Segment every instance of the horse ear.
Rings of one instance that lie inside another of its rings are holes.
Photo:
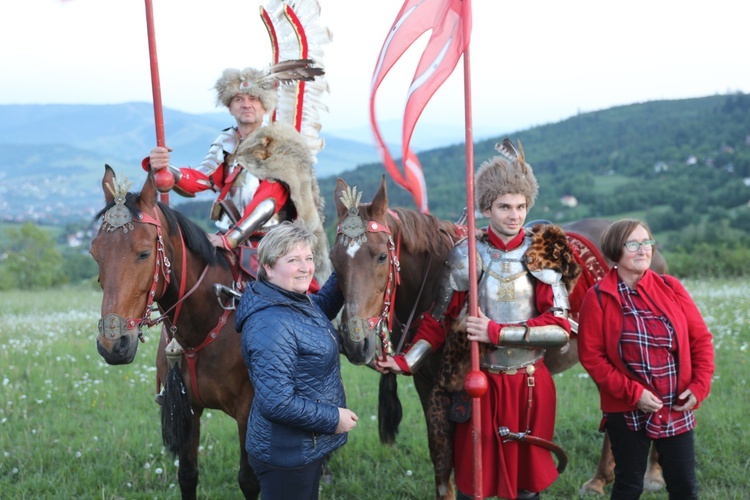
[[[337,213],[339,219],[342,219],[347,213],[348,209],[343,203],[341,199],[342,193],[344,193],[348,187],[347,183],[342,179],[338,177],[336,186],[334,192],[334,200],[335,206]]]
[[[113,169],[107,164],[105,164],[105,173],[102,180],[102,188],[104,192],[105,200],[106,205],[114,201],[114,194],[111,190],[116,184],[116,175]]]
[[[146,180],[142,189],[139,196],[141,202],[145,204],[145,206],[150,207],[154,207],[156,204],[158,195],[155,184],[153,172],[149,170]]]
[[[388,201],[386,189],[386,184],[385,175],[383,175],[381,184],[371,204],[371,213],[373,217],[383,221],[384,216],[388,209]]]

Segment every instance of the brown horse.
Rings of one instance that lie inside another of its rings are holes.
[[[334,195],[338,218],[338,233],[331,251],[331,259],[345,298],[340,331],[344,353],[352,364],[370,364],[381,351],[384,340],[392,346],[401,345],[405,327],[409,329],[407,337],[413,337],[421,315],[428,311],[436,297],[445,268],[446,257],[457,239],[463,234],[455,224],[437,219],[433,216],[402,208],[389,209],[384,179],[371,203],[359,204],[359,198],[342,179],[338,179]],[[379,426],[381,443],[394,443],[401,417],[401,406],[396,393],[397,385],[394,373],[381,376],[379,400]],[[427,419],[429,400],[441,355],[439,350],[414,376],[414,384]],[[613,480],[613,461],[606,433],[601,458],[594,475],[581,490],[603,494],[603,487]],[[564,225],[569,238],[575,233],[599,247],[601,233],[611,222],[600,219],[586,219]],[[553,374],[562,372],[578,363],[576,339],[572,339],[567,348],[547,353],[545,362]],[[646,480],[663,485],[660,469],[652,458]],[[580,279],[577,286],[588,287],[602,276],[591,276],[592,270],[584,261],[584,273],[589,272],[588,279]],[[655,252],[651,267],[660,272],[666,272],[666,264],[661,254]],[[574,321],[580,301],[573,300],[583,294],[574,290],[571,299]],[[453,498],[452,485],[448,484],[450,491],[440,498]]]
[[[205,232],[182,215],[159,202],[152,175],[148,176],[140,194],[127,192],[127,186],[118,182],[112,169],[106,165],[102,185],[107,206],[95,217],[104,219],[90,250],[99,267],[99,280],[103,294],[97,349],[107,363],[114,365],[132,363],[144,327],[164,322],[157,357],[157,388],[164,382],[162,404],[162,434],[165,447],[179,457],[178,479],[183,498],[195,498],[198,481],[198,454],[201,415],[206,408],[221,410],[236,420],[240,447],[238,482],[245,498],[258,498],[259,483],[247,460],[245,445],[248,415],[254,393],[241,353],[240,336],[235,330],[233,307],[219,303],[215,292],[214,283],[232,287],[234,272],[226,256],[211,245]],[[158,305],[159,318],[152,320],[152,305]],[[165,352],[169,338],[169,357]]]

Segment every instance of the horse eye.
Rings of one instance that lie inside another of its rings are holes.
[[[140,253],[138,256],[138,261],[141,261],[148,260],[151,254],[151,253],[150,249],[149,251],[145,251]]]
[[[387,260],[387,255],[386,253],[382,253],[378,256],[378,260],[377,262],[378,264],[382,264],[386,262]]]

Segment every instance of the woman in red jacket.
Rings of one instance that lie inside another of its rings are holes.
[[[657,274],[649,269],[655,242],[647,225],[640,220],[624,219],[613,223],[601,237],[602,254],[616,264],[602,280],[587,292],[581,307],[578,342],[580,362],[598,386],[603,416],[601,429],[608,430],[615,462],[615,478],[611,499],[640,498],[650,445],[655,442],[670,499],[697,498],[697,482],[695,474],[694,437],[695,418],[693,412],[709,394],[714,367],[714,352],[711,335],[698,309],[683,285],[674,277]]]

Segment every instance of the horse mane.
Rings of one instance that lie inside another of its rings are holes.
[[[198,225],[181,213],[160,202],[157,202],[166,220],[170,233],[176,233],[178,229],[181,233],[186,246],[190,251],[198,256],[210,266],[218,264],[224,267],[229,267],[229,262],[222,252],[218,252],[209,240],[205,231]],[[127,192],[125,206],[135,219],[143,212],[135,205],[140,193]],[[93,221],[98,221],[115,204],[114,200],[109,203],[93,217]]]
[[[419,253],[424,252],[434,254],[442,253],[447,249],[451,248],[459,237],[454,223],[441,220],[430,214],[424,214],[411,209],[398,207],[389,210],[386,216],[386,222],[394,237],[400,231],[403,245],[412,253]],[[371,205],[364,205],[359,207],[368,220],[372,220]],[[393,216],[391,212],[397,214],[398,220]]]

